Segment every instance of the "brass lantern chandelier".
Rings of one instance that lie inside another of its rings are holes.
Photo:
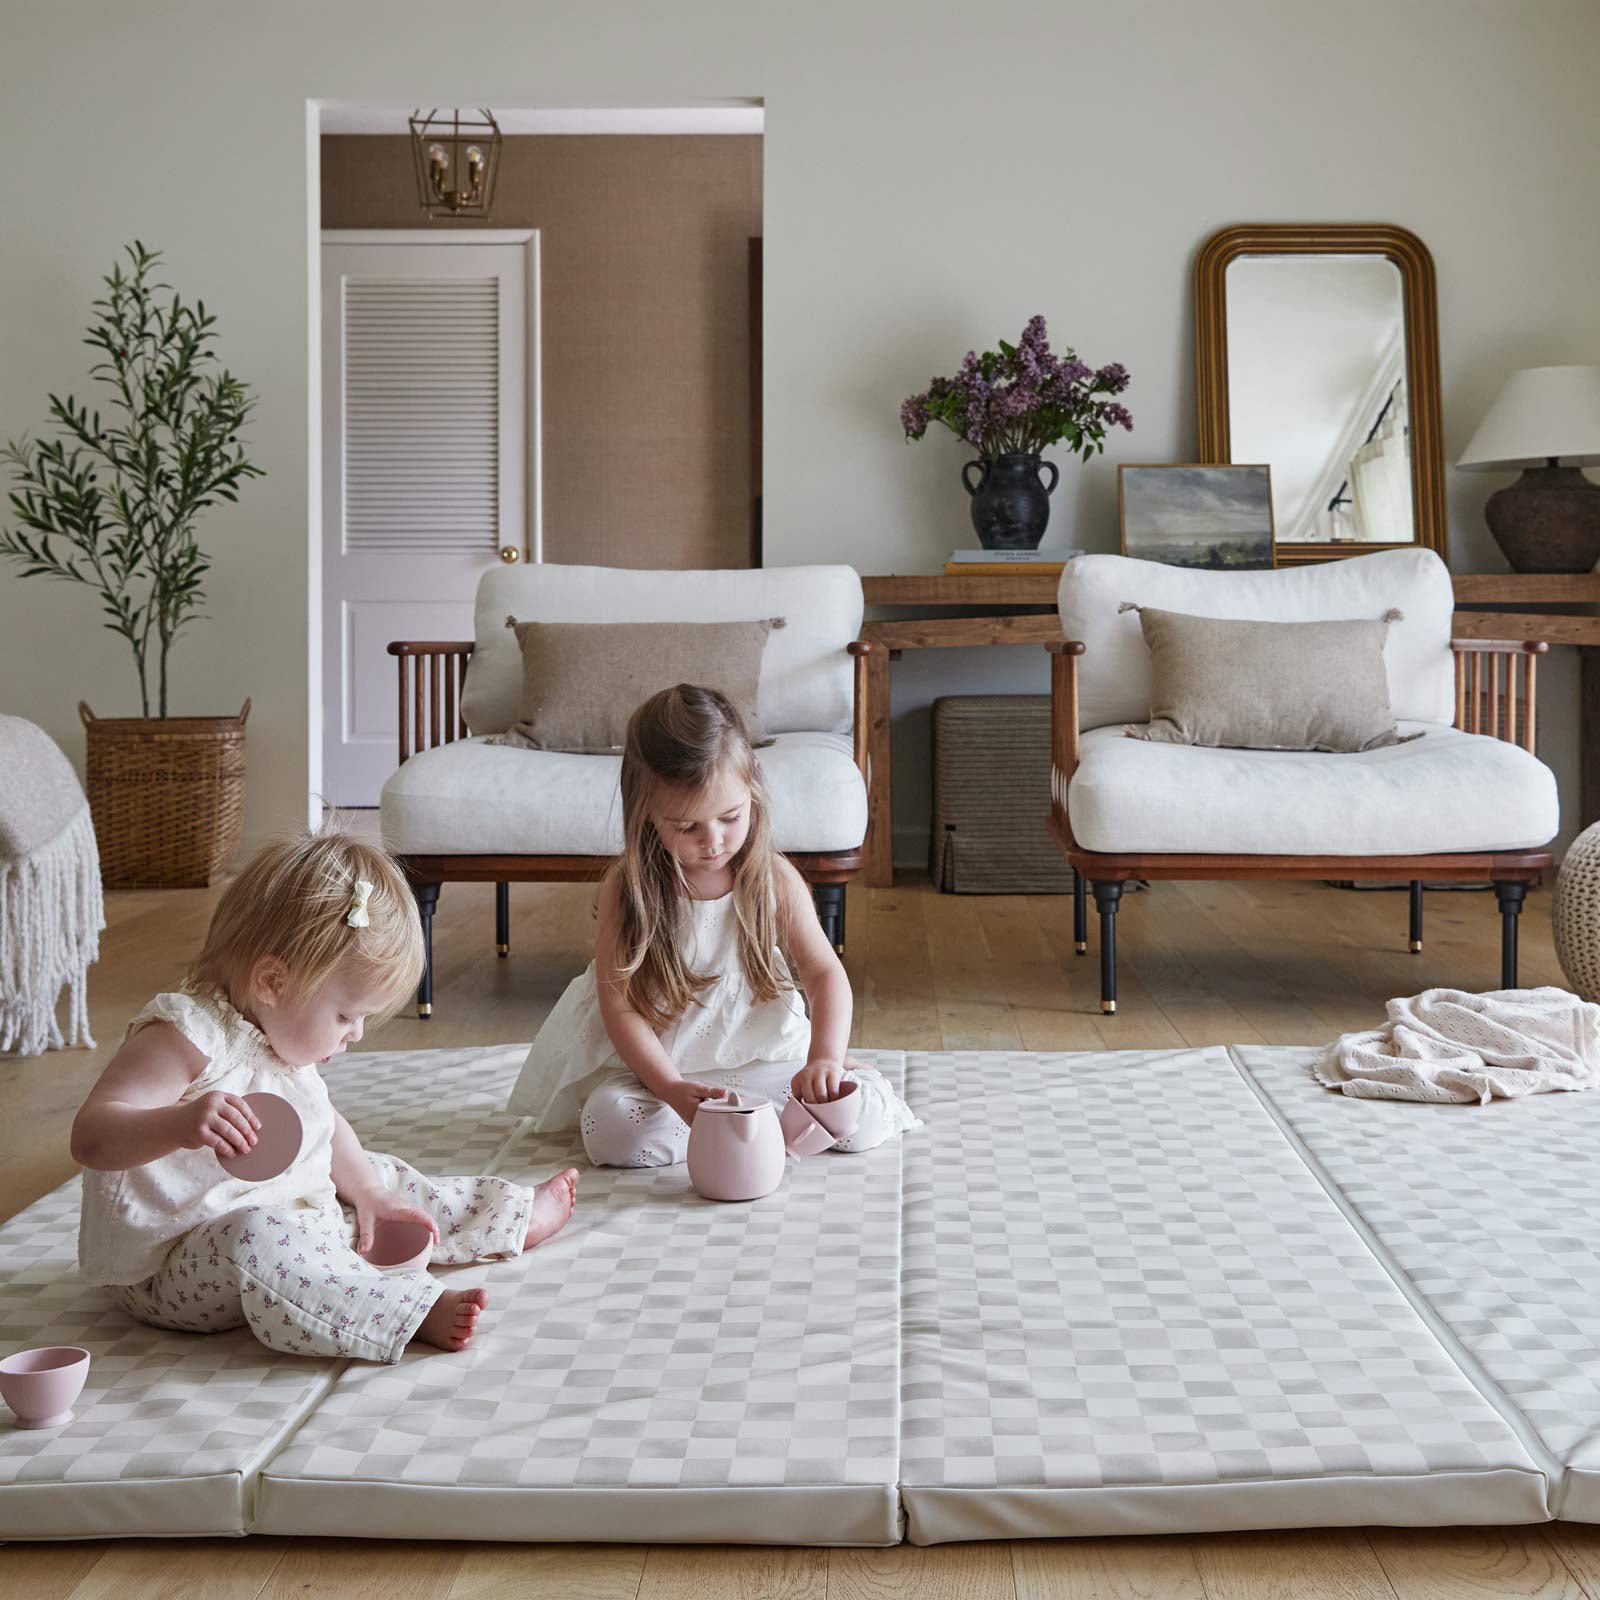
[[[430,110],[425,116],[419,109],[409,118],[421,205],[429,219],[489,220],[503,139],[492,112],[480,108],[475,117],[456,110]]]

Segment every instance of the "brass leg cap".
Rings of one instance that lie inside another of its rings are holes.
[[[432,1009],[431,1001],[430,1003],[419,1003],[417,1007],[417,1014],[420,1019],[427,1019],[431,1017]]]
[[[509,944],[496,944],[497,955],[503,958],[508,956],[509,952]]]
[[[1075,941],[1074,944],[1075,953],[1082,955],[1087,953],[1087,941]]]
[[[1423,947],[1421,940],[1410,940],[1409,947],[1411,953],[1420,953]]]
[[[1102,1000],[1101,1005],[1101,1011],[1105,1014],[1112,1014],[1116,1012],[1116,1002],[1113,1000]]]

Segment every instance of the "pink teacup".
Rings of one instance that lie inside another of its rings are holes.
[[[419,1222],[397,1219],[381,1219],[375,1223],[372,1244],[361,1255],[369,1264],[385,1274],[400,1274],[423,1271],[430,1261],[433,1248],[433,1239],[429,1229]]]
[[[838,1096],[826,1102],[803,1102],[806,1111],[827,1130],[832,1142],[847,1138],[854,1133],[860,1122],[864,1103],[856,1079],[845,1079],[841,1084]]]
[[[20,1351],[0,1362],[0,1396],[15,1414],[20,1430],[60,1427],[74,1420],[71,1408],[84,1386],[90,1363],[89,1351],[78,1347],[56,1346]]]
[[[791,1095],[779,1117],[787,1153],[797,1157],[809,1156],[831,1148],[836,1138],[797,1097]]]

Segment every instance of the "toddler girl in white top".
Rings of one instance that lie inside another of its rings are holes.
[[[532,1191],[495,1177],[428,1179],[396,1158],[368,1153],[331,1102],[317,1067],[362,1038],[365,1022],[392,1014],[421,975],[422,953],[417,909],[404,877],[389,856],[336,831],[290,838],[263,847],[221,896],[203,948],[181,992],[159,995],[140,1014],[73,1121],[72,1154],[85,1171],[78,1258],[89,1281],[111,1287],[125,1311],[156,1326],[203,1333],[243,1326],[276,1351],[394,1361],[413,1338],[449,1351],[469,1344],[488,1296],[484,1289],[447,1289],[424,1271],[385,1277],[358,1256],[383,1218],[419,1221],[434,1234],[433,1265],[514,1257],[557,1232],[571,1216],[578,1174],[570,1168]],[[231,1176],[216,1157],[250,1150],[261,1123],[243,1096],[265,1090],[288,1100],[302,1121],[302,1148],[287,1172],[258,1184]]]
[[[689,1125],[700,1102],[740,1087],[770,1097],[780,1108],[792,1092],[815,1102],[836,1098],[847,1076],[855,1079],[864,1104],[860,1124],[839,1148],[865,1151],[916,1122],[879,1073],[847,1058],[852,1002],[848,979],[821,927],[799,872],[774,849],[762,772],[735,708],[716,690],[680,684],[647,700],[630,721],[621,772],[624,850],[600,889],[595,962],[567,988],[533,1045],[507,1106],[547,1132],[580,1127],[587,1152],[595,1164],[638,1167],[676,1164],[686,1158]],[[793,976],[778,946],[783,945],[795,961]]]

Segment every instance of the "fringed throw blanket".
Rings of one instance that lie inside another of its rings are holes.
[[[1600,1084],[1600,1007],[1555,986],[1476,993],[1442,988],[1387,1002],[1388,1022],[1378,1029],[1344,1035],[1323,1052],[1311,1070],[1321,1084],[1354,1097],[1468,1103],[1561,1090],[1580,1090]]]
[[[0,1050],[30,1055],[80,1042],[92,1048],[87,1011],[87,969],[98,957],[98,934],[105,924],[98,856],[88,805],[70,763],[44,731],[22,719],[0,715]],[[69,990],[69,1017],[65,1036],[55,1014],[61,988]]]

